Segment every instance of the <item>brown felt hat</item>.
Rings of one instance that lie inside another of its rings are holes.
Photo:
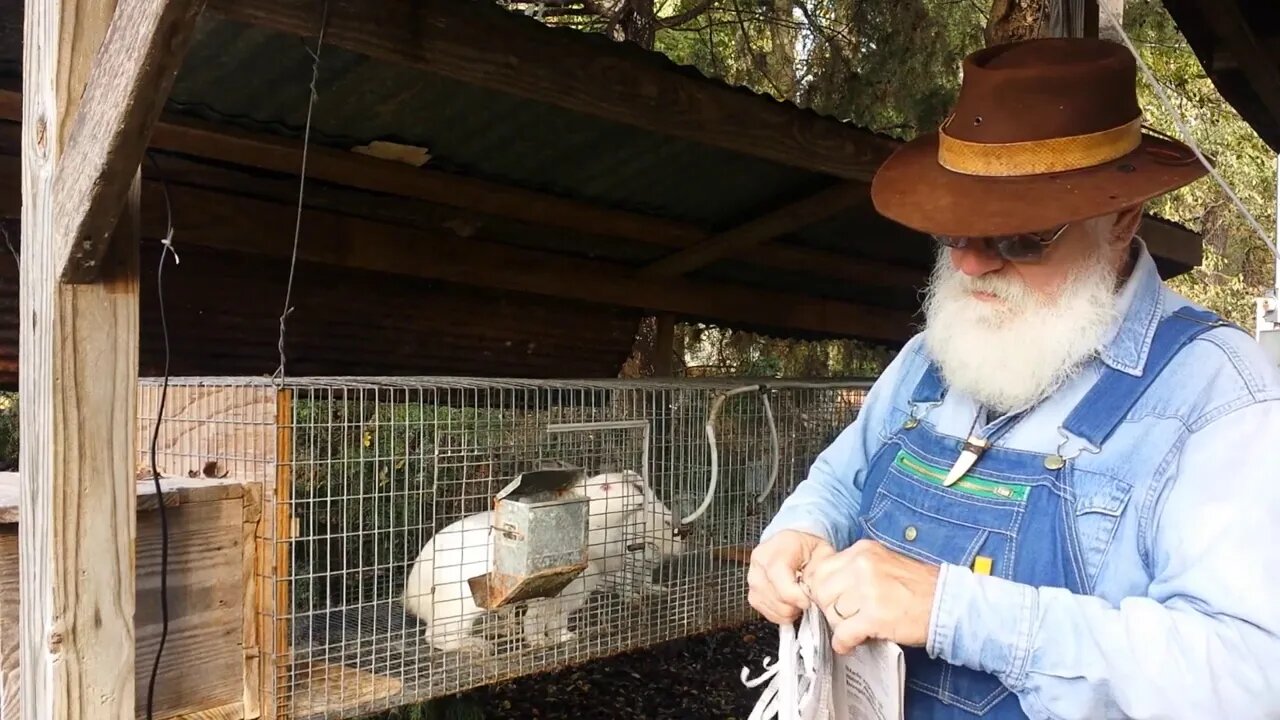
[[[1137,97],[1135,60],[1125,46],[1105,40],[1044,38],[993,46],[971,54],[964,60],[962,85],[953,111],[937,132],[925,134],[901,146],[878,170],[871,188],[873,204],[882,215],[921,232],[942,235],[987,236],[1052,230],[1066,223],[1121,210],[1190,183],[1208,172],[1186,144],[1142,133],[1142,116]]]

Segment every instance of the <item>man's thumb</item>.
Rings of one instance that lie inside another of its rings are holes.
[[[808,556],[804,564],[809,565],[816,563],[830,556],[836,554],[834,547],[826,541],[818,539],[808,552]]]

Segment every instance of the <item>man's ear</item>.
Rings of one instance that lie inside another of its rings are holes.
[[[1110,242],[1113,246],[1126,246],[1137,232],[1143,217],[1144,203],[1121,210],[1117,215],[1112,227]]]

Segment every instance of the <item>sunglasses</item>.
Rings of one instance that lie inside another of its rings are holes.
[[[1015,262],[1035,262],[1040,260],[1051,244],[1057,240],[1069,225],[1069,223],[1053,231],[986,237],[973,237],[934,235],[935,241],[949,248],[971,248],[980,249],[988,253],[995,253],[1005,260]]]

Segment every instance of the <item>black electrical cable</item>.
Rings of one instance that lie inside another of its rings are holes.
[[[150,462],[161,526],[161,564],[160,568],[161,616],[161,633],[148,685],[146,707],[146,719],[152,720],[156,682],[162,654],[168,636],[169,616],[167,576],[168,572],[169,534],[168,522],[157,463],[157,446],[159,430],[163,415],[169,378],[170,349],[162,282],[165,257],[172,249],[171,245],[174,233],[172,207],[167,184],[153,155],[147,154],[160,177],[168,215],[168,231],[162,245],[157,273],[157,292],[165,355],[163,380],[160,399],[150,442]]]

